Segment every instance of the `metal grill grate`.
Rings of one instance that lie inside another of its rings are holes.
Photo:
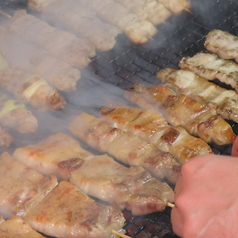
[[[133,87],[134,83],[141,83],[153,85],[159,83],[154,74],[159,70],[166,67],[178,67],[178,61],[185,56],[191,56],[203,50],[204,38],[209,31],[215,29],[220,29],[238,35],[238,2],[234,0],[191,0],[192,4],[191,12],[184,12],[180,15],[171,17],[165,23],[158,26],[158,32],[154,39],[143,45],[134,45],[123,35],[118,36],[117,43],[114,49],[108,52],[100,53],[97,56],[82,72],[83,77],[78,84],[78,90],[72,93],[64,95],[68,103],[64,111],[58,111],[53,113],[54,118],[61,118],[55,123],[60,125],[62,120],[67,117],[68,113],[73,114],[79,111],[92,110],[102,105],[111,98],[122,99],[123,90]],[[125,227],[128,235],[137,238],[176,238],[171,229],[170,216],[170,207],[161,212],[141,217],[133,217],[129,211],[123,212],[127,220]],[[13,0],[9,1],[4,1],[0,6],[10,14],[15,7],[20,8],[25,8],[26,1]],[[215,154],[220,154],[229,155],[231,151],[231,145],[223,146],[211,145]],[[43,119],[41,125],[41,138],[48,135],[51,125],[45,126],[44,120],[49,120]],[[32,138],[27,138],[23,143],[19,135],[19,140],[16,140],[16,146],[26,143],[30,140],[32,144]],[[238,125],[232,122],[230,122],[236,134],[238,134]]]

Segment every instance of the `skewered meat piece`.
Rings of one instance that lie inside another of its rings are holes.
[[[86,6],[82,8],[80,6],[77,2],[77,0],[63,1],[65,0],[55,0],[49,4],[45,4],[40,10],[43,17],[45,19],[49,22],[55,25],[59,25],[80,37],[88,39],[92,45],[94,45],[97,50],[102,51],[106,51],[111,50],[114,46],[116,42],[115,37],[121,32],[119,28],[113,25],[106,23],[102,21],[94,14],[97,14]],[[35,5],[40,3],[40,1],[28,1],[28,5],[30,9],[35,10]],[[48,0],[44,2],[49,2]]]
[[[204,46],[205,46],[206,49],[213,53],[217,54],[220,58],[227,59],[236,59],[234,60],[238,61],[238,37],[227,32],[215,29],[216,30],[211,31],[206,37]]]
[[[62,238],[66,237],[75,238],[81,237],[100,238],[107,238],[112,237],[112,230],[121,231],[125,221],[124,217],[119,208],[111,206],[107,206],[97,203],[79,190],[73,184],[63,181],[43,199],[35,206],[23,215],[23,219],[34,229],[44,234],[51,236]]]
[[[19,10],[14,12],[14,16],[7,22],[4,25],[9,31],[14,33],[18,37],[25,40],[27,42],[32,43],[45,50],[51,55],[55,57],[59,58],[66,62],[73,67],[83,67],[87,66],[90,61],[90,57],[95,57],[95,48],[90,44],[86,40],[77,38],[74,34],[64,31],[58,29],[50,26],[49,24],[30,14],[27,14],[25,10]]]
[[[170,68],[167,68],[162,70],[157,73],[157,77],[167,86],[172,89],[178,93],[184,94],[192,98],[197,101],[206,101],[211,108],[215,108],[218,114],[222,115],[223,118],[231,120],[238,122],[238,94],[233,90],[228,90],[208,81],[204,78],[199,76],[195,73],[189,70],[178,70]]]
[[[57,185],[57,181],[55,176],[51,175],[51,177],[46,177],[34,170],[11,157],[8,153],[4,152],[0,157],[0,164],[1,162],[0,170],[0,178],[1,182],[0,187],[0,214],[5,218],[9,218],[15,215],[21,215],[27,209],[35,205],[45,196]]]
[[[68,65],[67,63],[49,55],[46,51],[39,49],[33,44],[24,42],[6,29],[5,27],[0,26],[0,32],[1,36],[0,41],[0,51],[5,59],[11,67],[22,69],[30,73],[42,75],[47,81],[50,84],[58,90],[63,91],[71,91],[76,89],[76,84],[79,79],[81,75],[79,70]]]
[[[11,136],[5,128],[0,127],[0,149],[5,149],[7,148],[12,144],[13,140],[12,136]]]
[[[116,0],[116,2],[120,3],[133,12],[140,18],[145,20],[145,19],[149,20],[152,24],[157,25],[166,21],[172,14],[164,5],[159,2],[155,0]]]
[[[190,8],[190,1],[188,0],[156,0],[156,1],[161,3],[165,5],[169,10],[175,14],[178,14],[184,10],[186,10]]]
[[[211,110],[207,103],[203,102],[198,102],[189,97],[182,94],[177,96],[176,93],[167,87],[162,85],[160,85],[153,87],[148,87],[144,85],[135,84],[134,90],[128,91],[124,94],[124,97],[133,103],[145,108],[151,108],[161,113],[165,118],[171,125],[176,126],[180,125],[184,127],[189,133],[193,135],[198,136],[203,139],[207,142],[213,142],[219,145],[234,143],[235,135],[231,127],[221,116],[217,114],[215,110]]]
[[[174,183],[177,179],[180,172],[180,165],[172,155],[165,153],[159,150],[151,144],[131,134],[111,126],[110,124],[99,118],[95,118],[95,117],[87,113],[82,113],[75,117],[69,125],[69,129],[73,135],[80,139],[84,141],[93,148],[98,150],[101,152],[107,152],[114,157],[125,164],[134,165],[138,165],[149,171],[154,177],[161,179],[167,178],[170,182]]]
[[[17,216],[15,216],[8,220],[1,223],[0,224],[0,237],[5,238],[44,238],[43,236],[31,228],[21,217]]]
[[[7,128],[16,130],[20,133],[31,133],[35,132],[38,126],[38,122],[36,118],[32,115],[31,111],[28,110],[23,103],[17,100],[11,98],[10,95],[6,94],[6,93],[1,91],[0,94],[1,94],[0,99],[0,121],[1,125]]]
[[[123,209],[131,210],[133,215],[142,215],[162,210],[166,207],[168,202],[172,202],[174,197],[173,194],[173,190],[165,183],[163,183],[154,178],[145,170],[140,166],[132,166],[129,168],[121,165],[106,155],[101,155],[85,161],[83,165],[77,170],[73,171],[70,180],[74,184],[87,194],[101,199],[117,206]]]
[[[139,166],[133,166],[130,169],[116,162],[111,158],[105,155],[99,156],[95,156],[84,150],[80,146],[79,142],[65,134],[58,133],[49,137],[45,140],[35,145],[18,148],[14,153],[13,156],[24,163],[47,175],[54,173],[61,179],[69,180],[85,193],[89,195],[118,206],[122,209],[126,208],[136,214],[140,213],[145,214],[157,210],[163,209],[168,201],[172,201],[173,197],[172,191],[165,183],[155,182],[151,175]]]
[[[117,3],[112,0],[103,0],[105,1],[98,0],[90,1],[80,0],[76,1],[83,7],[85,5],[96,11],[97,15],[105,21],[113,24],[119,27],[134,43],[138,44],[142,44],[147,42],[149,38],[153,37],[157,31],[151,22],[138,18],[135,14],[131,12],[121,4]]]
[[[55,174],[59,180],[69,180],[71,172],[81,166],[82,159],[86,159],[93,156],[92,154],[85,150],[81,148],[78,141],[65,134],[61,133],[57,133],[36,144],[26,146],[17,148],[13,154],[13,157],[25,164],[33,168],[39,172],[45,175]]]
[[[183,69],[189,69],[193,71],[202,77],[203,77],[209,80],[218,79],[222,82],[226,83],[232,87],[237,91],[238,91],[238,64],[230,60],[225,60],[220,58],[214,54],[206,53],[199,53],[191,57],[185,57],[179,62],[179,66]]]
[[[60,95],[57,91],[50,86],[48,84],[41,76],[37,75],[31,75],[22,70],[18,70],[13,68],[8,68],[0,71],[0,86],[5,89],[10,93],[14,94],[17,98],[27,104],[29,104],[33,107],[41,110],[56,109],[63,108],[65,101]]]
[[[49,1],[41,0],[29,0],[28,3],[28,8],[32,10],[32,11],[41,12],[42,12],[44,8],[48,5],[57,1],[58,0],[47,0]]]
[[[210,146],[203,140],[199,138],[194,137],[188,134],[184,128],[180,126],[173,127],[169,125],[162,115],[155,111],[151,110],[147,110],[139,108],[102,108],[100,112],[106,120],[114,126],[125,131],[130,132],[151,143],[156,147],[162,151],[168,152],[172,155],[182,164],[188,160],[198,155],[207,154],[212,152]]]

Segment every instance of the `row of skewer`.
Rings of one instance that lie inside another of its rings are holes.
[[[89,6],[86,2],[73,0],[65,2],[60,0],[54,1],[28,1],[28,7],[32,10],[40,13],[42,18],[54,25],[60,26],[72,33],[61,30],[51,26],[47,23],[23,10],[16,11],[13,16],[11,16],[2,11],[0,13],[9,20],[0,25],[1,37],[0,44],[1,60],[1,87],[10,93],[5,97],[12,100],[14,95],[15,105],[21,105],[22,109],[24,104],[40,110],[58,109],[63,108],[66,103],[65,99],[61,96],[60,92],[64,91],[69,92],[76,89],[77,83],[81,76],[80,69],[86,67],[92,59],[96,55],[96,51],[107,51],[113,48],[116,43],[116,36],[123,32],[136,44],[144,43],[156,33],[155,25],[162,23],[173,14],[178,14],[190,7],[190,3],[185,0],[179,1],[179,4],[174,5],[172,1],[157,1],[153,0],[149,1],[104,1],[102,6],[101,1],[95,1]],[[24,119],[13,122],[10,127],[19,128],[18,132],[23,133],[34,133],[38,125],[37,120],[25,106],[25,110],[18,108],[18,114],[28,114],[30,118],[24,127]],[[1,148],[6,148],[12,144],[13,139],[6,129],[1,128]],[[106,11],[98,10],[98,5]],[[2,124],[3,127],[9,128],[9,125]],[[9,120],[3,119],[6,123]]]
[[[17,88],[13,80],[11,86],[7,85],[6,88],[8,88],[11,93],[14,92],[15,96],[17,95],[19,99],[24,100],[22,101],[28,104],[29,102],[33,107],[45,110],[46,109],[48,109],[48,103],[55,103],[49,106],[54,108],[55,109],[62,108],[64,103],[65,103],[63,99],[60,98],[60,96],[57,96],[57,92],[53,90],[51,90],[52,94],[51,94],[54,99],[55,100],[49,100],[49,98],[45,101],[43,103],[36,100],[35,102],[28,96],[30,95],[31,96],[35,93],[28,89],[28,92],[23,85],[27,83],[26,82],[25,78],[27,77],[31,78],[31,84],[32,82],[31,88],[34,88],[37,84],[41,86],[43,85],[47,85],[47,83],[43,80],[44,79],[34,75],[32,77],[29,73],[25,74],[25,70],[28,72],[29,67],[28,69],[23,67],[22,67],[21,63],[19,66],[20,61],[24,62],[24,59],[21,58],[17,63],[15,62],[17,66],[16,68],[24,68],[24,71],[18,71],[20,70],[12,71],[6,71],[0,76],[4,77],[5,82],[5,85],[9,83],[8,79],[9,80],[14,78],[21,79],[23,84],[21,87],[21,83]],[[76,85],[77,80],[80,78],[80,71],[75,69],[71,69],[71,76],[75,78],[73,78],[74,83],[73,81],[70,86],[69,83],[66,86],[66,89],[61,87],[64,87],[64,85],[61,80],[61,79],[53,81],[52,79],[49,83],[53,86],[58,90],[69,91],[74,90]],[[15,128],[19,128],[19,132],[24,133],[35,132],[37,126],[37,122],[33,115],[29,112],[28,113],[28,125],[25,120],[23,120],[27,125],[25,128],[21,129],[22,127],[19,127],[19,117],[15,115],[16,120],[14,124]],[[13,62],[10,60],[16,55],[10,54],[16,50],[5,47],[8,45],[4,45],[6,41],[2,41],[1,43],[1,47],[7,49],[4,53],[4,57],[1,58],[2,66],[4,65],[8,67],[8,63],[9,62]],[[90,60],[87,56],[85,58],[81,57],[80,63],[79,64],[76,62],[72,60],[73,61],[67,59],[67,63],[71,61],[73,67],[80,68],[87,66],[87,65]],[[22,113],[22,109],[23,107],[25,111],[27,111],[24,105],[24,108],[23,105],[25,104],[19,103],[15,100],[10,99],[7,101],[9,105],[11,103],[19,106],[9,107],[8,105],[4,105],[7,106],[4,108],[10,108],[15,111],[20,110],[20,113]],[[32,46],[30,50],[34,52],[38,55],[39,59],[34,59],[35,60],[37,61],[34,61],[40,63],[43,61],[39,61],[40,57],[46,56],[45,52],[36,51],[36,48]],[[47,58],[49,59],[46,64],[47,64],[48,62],[51,67],[58,65],[63,65],[61,62],[61,64],[56,60],[52,58]],[[112,234],[116,235],[117,236],[126,238],[130,236],[125,235],[114,230],[112,230]],[[20,53],[19,50],[17,54],[23,55],[27,49],[25,49],[29,46],[25,44],[24,50]],[[87,55],[89,52],[89,57],[94,57],[95,53],[94,51],[91,51],[91,54],[88,50]],[[6,36],[9,32],[4,30],[5,29],[1,29],[1,33]],[[143,43],[147,41],[145,37],[143,40],[139,39],[140,42],[136,42],[139,43]],[[8,15],[3,12],[4,15],[11,20],[13,19],[12,17]],[[47,76],[47,70],[46,72],[42,74],[48,78],[49,78],[49,70]],[[19,96],[19,88],[20,88],[24,89],[20,92],[20,95],[22,93],[24,97],[22,97],[22,95]],[[105,48],[99,47],[96,49],[101,50],[105,50]],[[155,28],[151,27],[152,30],[153,28],[152,34],[156,33],[155,32]],[[19,35],[17,35],[17,40],[19,44]],[[18,43],[17,45],[17,49],[21,48]],[[68,66],[63,66],[62,69],[64,69],[69,66],[67,65]],[[119,31],[114,30],[117,35]],[[18,14],[15,15],[17,16],[21,15],[21,13]],[[41,73],[45,70],[41,71],[36,72]],[[11,57],[10,58],[6,57],[6,55]],[[8,62],[5,59],[5,57],[8,59]],[[9,94],[6,97],[10,98]],[[5,143],[4,147],[5,146],[9,146]],[[29,59],[33,60],[33,57]],[[52,63],[49,62],[54,62],[52,66]],[[11,45],[16,45],[12,42],[13,44]],[[12,37],[9,34],[10,38]],[[10,49],[10,53],[9,54],[9,49]],[[152,36],[148,36],[149,38]],[[85,43],[83,42],[81,41],[81,43]],[[113,47],[111,46],[109,45],[109,47]],[[4,226],[2,222],[3,228]],[[4,99],[3,101],[5,101],[5,98]],[[166,16],[169,17],[169,15]],[[3,53],[2,50],[1,53]],[[40,69],[40,67],[37,68]],[[6,118],[5,121],[7,121]],[[129,36],[132,37],[134,36]],[[8,43],[9,45],[9,40]],[[114,41],[113,44],[115,43]],[[43,67],[45,66],[40,66]],[[7,75],[8,77],[5,76]],[[15,91],[14,89],[15,86]],[[18,125],[17,123],[18,120]]]

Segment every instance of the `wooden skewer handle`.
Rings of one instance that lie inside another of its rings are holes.
[[[175,207],[175,204],[169,202],[167,205],[167,206],[172,208]]]
[[[10,15],[0,10],[0,14],[1,14],[10,19],[12,17]]]
[[[113,234],[123,238],[132,238],[128,236],[118,232],[114,230],[112,230],[112,232]]]

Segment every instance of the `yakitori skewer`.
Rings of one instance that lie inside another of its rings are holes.
[[[112,234],[113,234],[122,238],[132,238],[128,236],[118,232],[114,230],[112,230]]]

